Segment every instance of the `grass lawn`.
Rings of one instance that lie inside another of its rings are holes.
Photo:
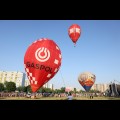
[[[68,98],[64,97],[46,97],[32,98],[18,97],[7,97],[5,98],[0,98],[0,100],[65,100]],[[116,98],[118,97],[95,97],[92,99],[91,99],[88,97],[74,97],[74,100],[120,100],[120,97]]]

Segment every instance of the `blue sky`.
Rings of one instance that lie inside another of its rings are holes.
[[[0,54],[0,71],[18,71],[25,72],[24,67],[24,55],[29,45],[33,42],[39,38],[49,38],[55,41],[61,50],[62,56],[62,62],[60,70],[49,82],[54,84],[55,88],[60,88],[63,86],[70,86],[78,88],[82,88],[78,81],[78,77],[81,72],[88,71],[93,73],[96,75],[96,79],[95,83],[109,83],[115,79],[120,82],[120,20],[0,20],[0,49],[1,47]],[[68,35],[68,29],[73,23],[80,25],[81,29],[81,35],[77,42],[75,47]]]

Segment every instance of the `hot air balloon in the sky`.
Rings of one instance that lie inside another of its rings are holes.
[[[79,75],[78,80],[79,82],[86,91],[89,91],[93,84],[95,83],[96,77],[93,73],[89,72],[84,72]]]
[[[77,24],[73,24],[69,27],[68,32],[68,34],[74,44],[75,47],[77,41],[79,38],[81,34],[81,29],[79,25]]]
[[[28,48],[25,54],[24,58],[24,62],[25,70],[27,74],[27,76],[30,82],[30,87],[31,85],[32,92],[35,92],[46,83],[52,78],[54,77],[54,76],[58,71],[61,65],[61,61],[62,57],[61,55],[61,51],[57,44],[52,40],[45,38],[41,39],[39,39],[32,43]]]

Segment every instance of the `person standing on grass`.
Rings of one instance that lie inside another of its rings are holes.
[[[71,93],[69,93],[67,99],[69,100],[73,100],[73,97]]]

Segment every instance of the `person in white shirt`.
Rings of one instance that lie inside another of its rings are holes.
[[[67,99],[69,100],[73,100],[73,97],[71,93],[69,93]]]

